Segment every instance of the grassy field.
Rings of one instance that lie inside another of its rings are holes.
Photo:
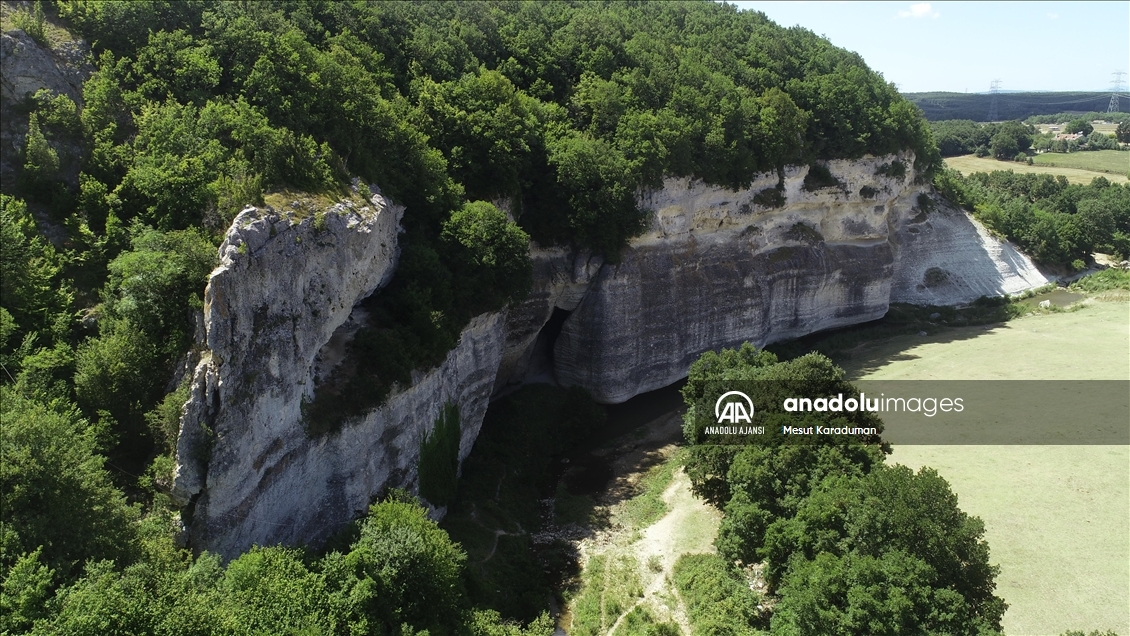
[[[1097,172],[1090,170],[1076,168],[1040,165],[1028,165],[1024,163],[997,160],[989,158],[980,158],[973,155],[965,155],[944,159],[947,165],[967,175],[977,172],[991,172],[995,170],[1011,170],[1022,173],[1034,173],[1060,175],[1065,176],[1070,183],[1088,185],[1095,176],[1102,176],[1115,183],[1123,184],[1130,181],[1125,174],[1117,174]],[[1129,158],[1130,153],[1119,153]],[[1092,154],[1090,153],[1073,153],[1077,154]]]
[[[1117,128],[1117,123],[1109,123],[1107,124],[1092,124],[1093,129],[1106,134],[1113,134]],[[1061,122],[1058,124],[1036,124],[1035,127],[1042,133],[1049,133],[1051,126],[1057,126],[1060,130],[1057,132],[1062,132],[1066,122]]]
[[[1130,171],[1130,152],[1114,150],[1103,150],[1099,151],[1088,151],[1069,153],[1045,153],[1037,155],[1033,158],[1035,165],[1042,166],[1052,166],[1118,174],[1124,176]]]
[[[997,591],[1010,605],[1003,621],[1009,635],[1051,635],[1070,630],[1112,629],[1122,635],[1130,632],[1130,449],[1125,446],[899,446],[888,460],[914,467],[932,466],[951,483],[963,510],[984,519],[993,562],[1001,566]],[[1013,320],[993,328],[978,327],[947,330],[931,337],[902,336],[857,348],[842,364],[854,379],[1127,379],[1130,375],[1130,305],[1126,302],[1092,302],[1079,311],[1036,315]]]

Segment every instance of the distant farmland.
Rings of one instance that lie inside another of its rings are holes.
[[[1130,152],[1113,150],[1104,150],[1069,153],[1046,153],[1034,156],[1034,162],[1037,165],[1054,166],[1126,175],[1130,170]]]
[[[1110,92],[1032,92],[1028,93],[998,93],[997,121],[1023,119],[1036,115],[1054,114],[1064,112],[1103,112],[1107,110],[1110,98]],[[934,121],[956,119],[964,119],[987,122],[993,96],[989,94],[979,93],[925,92],[921,93],[904,93],[906,98],[921,108],[927,120]],[[1121,99],[1120,104],[1122,112],[1130,112],[1130,99]]]
[[[1123,184],[1130,182],[1125,173],[1109,173],[1072,167],[1066,167],[1047,165],[1029,165],[1025,163],[995,160],[990,158],[980,158],[972,155],[945,158],[946,165],[967,175],[977,172],[1012,171],[1019,173],[1029,173],[1063,175],[1070,183],[1084,185],[1088,184],[1096,177],[1101,176],[1114,183]],[[1093,152],[1081,152],[1068,155],[1057,155],[1057,158],[1088,154],[1098,154]],[[1130,153],[1114,151],[1100,151],[1116,153],[1125,157],[1130,157]],[[1037,160],[1044,155],[1037,155]]]

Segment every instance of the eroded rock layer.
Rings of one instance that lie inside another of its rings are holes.
[[[888,229],[893,220],[911,209],[919,190],[908,186],[913,176],[891,177],[878,174],[881,166],[906,157],[888,157],[852,161],[833,161],[827,166],[838,185],[805,187],[806,167],[788,169],[783,176],[784,207],[771,207],[757,202],[780,181],[777,174],[760,175],[745,191],[732,191],[685,179],[670,179],[644,201],[655,213],[648,233],[632,241],[618,265],[604,265],[577,308],[566,321],[554,348],[555,371],[561,383],[585,385],[599,401],[616,403],[683,378],[690,363],[704,351],[751,341],[759,346],[825,329],[881,318],[888,309],[895,256]]]
[[[345,424],[338,432],[310,437],[302,425],[301,403],[312,396],[315,376],[330,370],[365,317],[356,304],[388,281],[395,267],[399,209],[376,196],[371,207],[350,210],[342,206],[301,221],[253,208],[240,213],[221,248],[221,262],[206,291],[207,347],[197,368],[182,423],[174,495],[184,506],[192,545],[231,557],[255,544],[319,542],[364,510],[372,498],[389,485],[415,489],[420,442],[448,401],[459,405],[462,417],[461,460],[471,451],[490,398],[521,382],[546,381],[586,387],[598,401],[614,403],[679,380],[701,352],[751,341],[759,345],[882,317],[891,302],[950,304],[1033,287],[1046,281],[1026,258],[994,238],[962,212],[929,202],[927,188],[913,185],[913,174],[887,176],[896,161],[911,165],[914,157],[902,155],[830,162],[824,179],[809,178],[807,166],[757,176],[747,190],[733,191],[685,179],[670,179],[642,202],[654,212],[648,232],[632,241],[614,264],[584,252],[532,246],[533,290],[527,299],[503,312],[479,316],[466,327],[458,344],[437,368],[415,373],[410,387],[396,387],[384,405]]]
[[[964,211],[950,205],[944,199],[936,198],[931,212],[900,216],[896,221],[892,243],[896,257],[891,293],[891,302],[938,305],[951,305],[969,302],[981,296],[994,296],[1019,293],[1048,283],[1049,279],[1036,268],[1032,261],[1009,243],[992,236],[988,230]]]
[[[220,248],[220,266],[212,273],[205,294],[206,349],[195,371],[190,400],[185,406],[172,491],[175,499],[189,507],[193,535],[202,547],[223,552],[245,549],[251,541],[270,539],[278,533],[253,534],[247,527],[259,518],[275,524],[291,517],[284,500],[274,501],[269,489],[309,442],[301,426],[301,403],[312,394],[312,367],[315,356],[350,313],[354,304],[388,281],[396,265],[398,228],[402,209],[376,195],[369,206],[350,208],[340,204],[304,219],[266,209],[248,208],[238,215]],[[310,506],[310,500],[291,498],[289,507]]]

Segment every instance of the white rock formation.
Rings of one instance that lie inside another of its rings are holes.
[[[1049,279],[1037,269],[1030,259],[1009,243],[995,237],[982,225],[967,213],[938,197],[934,199],[934,206],[931,212],[899,216],[894,225],[895,266],[891,292],[891,302],[945,306],[966,303],[979,297],[1019,293],[1048,283]]]
[[[555,371],[561,383],[585,385],[598,401],[616,403],[683,378],[690,363],[704,351],[751,341],[757,345],[883,317],[889,304],[894,258],[888,224],[913,204],[912,173],[898,179],[876,174],[878,166],[899,158],[911,164],[913,157],[889,157],[829,162],[828,169],[842,185],[809,192],[803,186],[808,167],[789,168],[783,176],[785,206],[776,208],[756,204],[755,195],[777,185],[778,174],[758,175],[747,190],[733,191],[687,179],[666,179],[663,189],[649,194],[642,203],[655,212],[648,232],[630,242],[619,264],[604,266],[575,312],[567,319],[554,348]]]
[[[301,403],[312,396],[315,373],[333,366],[361,314],[353,306],[387,281],[395,266],[397,226],[401,210],[375,197],[376,209],[348,210],[339,206],[315,223],[313,219],[296,222],[253,208],[240,214],[221,249],[222,260],[206,291],[207,344],[182,421],[174,496],[183,504],[193,546],[232,557],[254,544],[316,542],[344,526],[386,486],[415,487],[420,442],[448,401],[458,404],[462,415],[461,460],[471,451],[491,395],[532,377],[585,386],[599,401],[616,402],[677,381],[701,352],[750,341],[759,345],[883,317],[890,302],[951,304],[1036,286],[1044,282],[1029,260],[989,235],[963,212],[935,205],[928,213],[916,207],[925,188],[911,185],[914,175],[893,178],[876,174],[878,166],[899,159],[911,164],[914,157],[903,155],[828,163],[841,185],[811,192],[802,188],[807,166],[785,170],[782,208],[757,205],[754,197],[778,184],[777,174],[759,175],[749,189],[737,192],[685,179],[668,179],[663,189],[648,194],[643,203],[655,212],[647,233],[632,240],[617,264],[566,249],[532,247],[533,291],[522,304],[473,319],[441,366],[414,374],[412,385],[395,389],[385,404],[328,435],[309,437],[301,424]]]
[[[212,526],[216,511],[208,506],[215,500],[238,506],[276,466],[276,461],[304,436],[299,422],[301,401],[312,393],[312,363],[319,350],[349,315],[354,304],[388,281],[395,267],[401,209],[376,195],[369,206],[353,209],[341,204],[300,221],[267,209],[247,208],[237,216],[220,250],[220,265],[212,274],[205,294],[206,351],[196,369],[178,443],[173,496],[184,505],[192,501],[200,515],[193,527],[194,535]],[[194,498],[206,489],[206,494],[198,503]]]
[[[648,193],[640,203],[654,211],[648,232],[632,240],[618,264],[601,264],[557,250],[534,250],[535,284],[529,300],[510,311],[511,324],[498,389],[534,374],[550,376],[537,362],[550,359],[556,381],[587,387],[598,401],[616,403],[681,379],[692,361],[704,351],[752,341],[759,346],[823,330],[881,318],[891,302],[955,304],[1039,286],[1047,281],[1025,256],[990,235],[964,212],[943,207],[938,201],[927,214],[918,208],[918,197],[928,189],[913,185],[913,172],[900,179],[876,174],[879,167],[897,159],[912,165],[912,154],[828,162],[828,168],[841,185],[809,192],[803,185],[808,167],[789,167],[783,178],[785,206],[776,208],[756,204],[755,195],[777,185],[778,174],[759,174],[748,189],[735,191],[688,179],[667,179],[662,189]],[[570,312],[549,355],[538,350],[546,346],[536,325],[547,323],[555,308]]]

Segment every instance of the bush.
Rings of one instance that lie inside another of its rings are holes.
[[[900,160],[895,160],[889,163],[884,163],[877,168],[876,173],[878,175],[886,176],[897,179],[903,179],[906,174],[907,167],[906,163]]]
[[[785,206],[786,200],[783,192],[783,188],[779,187],[772,187],[763,189],[756,193],[753,198],[753,202],[758,205],[769,208],[779,208]]]
[[[1117,289],[1130,290],[1130,271],[1117,268],[1107,268],[1091,274],[1071,283],[1070,288],[1086,292],[1099,292]]]
[[[49,45],[46,36],[46,20],[42,0],[35,0],[30,10],[20,8],[13,11],[11,16],[14,27],[22,30],[35,41],[44,47]]]
[[[764,626],[759,608],[760,598],[738,572],[718,555],[706,554],[688,554],[679,557],[674,566],[672,580],[687,607],[687,614],[694,633],[747,634],[752,635],[756,628]]]
[[[815,191],[825,188],[842,188],[843,184],[833,176],[828,168],[825,164],[811,164],[803,182],[803,188],[808,191]]]

